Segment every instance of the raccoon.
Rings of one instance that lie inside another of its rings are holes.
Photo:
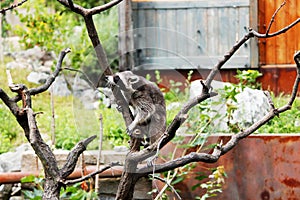
[[[146,140],[151,142],[150,144],[154,143],[164,132],[166,128],[166,109],[164,97],[162,93],[158,87],[153,83],[144,78],[144,77],[133,74],[131,71],[124,71],[108,77],[108,83],[119,87],[129,105],[133,107],[134,113],[134,118],[131,124],[127,128],[127,133],[134,136],[138,137],[142,137],[146,136]]]

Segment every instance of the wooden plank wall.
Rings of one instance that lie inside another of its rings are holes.
[[[259,47],[260,65],[279,65],[294,64],[293,58],[293,54],[298,50],[300,50],[300,25],[297,25],[286,33],[282,35],[272,38],[259,40]],[[300,0],[286,0],[286,4],[278,13],[276,17],[270,32],[274,32],[279,30],[291,23],[300,17]],[[265,32],[274,13],[277,8],[282,4],[283,0],[258,0],[259,12],[259,18],[258,16],[259,24],[259,31],[263,33]]]
[[[180,69],[205,68],[210,68],[246,33],[249,26],[250,16],[249,12],[250,0],[216,0],[212,1],[208,0],[188,1],[165,1],[157,0],[155,1],[139,0],[132,1],[134,38],[134,50],[139,49],[138,59],[135,64],[153,69],[157,66],[161,66],[160,70],[166,67]],[[252,63],[250,56],[250,43],[244,44],[225,67],[232,68],[237,68],[250,67]]]

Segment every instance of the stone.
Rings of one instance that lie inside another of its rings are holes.
[[[255,89],[248,88],[246,87],[242,92],[236,95],[237,102],[233,102],[237,107],[237,109],[233,112],[232,117],[231,123],[236,124],[234,123],[239,123],[240,128],[246,128],[248,127],[262,118],[271,110],[271,107],[266,96],[263,91]]]
[[[41,84],[45,83],[47,79],[49,76],[50,75],[42,72],[38,72],[32,71],[27,77],[27,81],[37,84]]]
[[[44,56],[46,52],[39,47],[37,46],[34,47],[23,51],[21,51],[16,53],[16,57],[20,57],[25,58],[28,60],[34,61],[35,60],[39,60]]]
[[[238,108],[232,112],[230,123],[233,124],[237,124],[241,128],[246,128],[248,127],[263,117],[270,110],[270,106],[267,98],[263,91],[249,88],[246,87],[243,91],[236,95],[237,103],[231,100],[225,101],[222,98],[220,94],[207,100],[206,100],[210,106],[208,111],[203,111],[204,114],[208,114],[212,119],[211,125],[215,130],[217,132],[226,132],[230,131],[228,127],[227,105],[229,104],[233,105]],[[202,86],[200,81],[194,81],[191,83],[190,94],[190,99],[195,97],[196,95],[200,95],[202,91]],[[225,85],[229,86],[232,84],[218,81],[212,81],[212,87],[216,92],[221,93]]]
[[[14,52],[22,51],[21,50],[21,46],[19,42],[20,38],[21,37],[15,36],[11,37],[9,37],[3,38],[3,42],[4,48],[5,53]]]
[[[21,166],[20,170],[25,172],[32,171],[41,171],[42,169],[42,165],[38,158],[37,157],[34,151],[30,151],[26,151],[20,155],[23,157],[20,160]],[[124,164],[126,155],[129,151],[123,152],[118,152],[110,150],[103,150],[101,153],[100,163],[103,164],[110,164],[117,161],[121,164]],[[86,165],[96,165],[97,163],[97,159],[99,151],[97,150],[90,150],[88,151],[84,151],[84,160]],[[70,151],[66,150],[62,150],[58,149],[59,150],[54,150],[54,154],[56,158],[59,167],[62,167],[65,163],[68,155]],[[77,164],[76,168],[80,168],[82,162],[81,159],[82,157],[80,156],[77,162]]]
[[[6,66],[7,69],[31,69],[31,65],[26,62],[21,62],[14,61],[7,63]]]
[[[55,81],[53,83],[50,87],[49,89],[50,93],[54,94],[52,95],[61,96],[68,96],[72,94],[73,93],[69,90],[68,85],[63,75],[59,75],[61,76],[56,77]]]
[[[10,152],[4,153],[0,155],[0,172],[7,172],[20,171],[21,169],[21,162],[22,154],[27,151],[33,148],[28,144],[24,144],[18,147],[17,147],[15,152]]]
[[[90,86],[88,82],[78,76],[76,76],[75,79],[69,81],[73,82],[72,87],[74,97],[78,98],[85,109],[91,110],[96,109],[98,108],[100,103],[99,99],[101,98],[100,92],[97,90],[96,90]]]
[[[115,146],[114,149],[114,151],[119,152],[128,152],[128,148],[125,146]]]

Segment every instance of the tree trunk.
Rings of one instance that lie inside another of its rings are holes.
[[[52,180],[54,179],[47,177],[49,178],[45,178],[45,180],[44,191],[42,199],[45,200],[59,200],[61,185],[57,182],[59,181]]]
[[[133,199],[134,190],[136,183],[139,179],[141,177],[140,174],[138,174],[136,173],[137,163],[133,161],[130,161],[126,160],[126,165],[125,163],[124,171],[121,178],[117,193],[116,198],[116,200],[129,200]]]

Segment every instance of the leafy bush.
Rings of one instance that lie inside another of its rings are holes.
[[[24,5],[27,11],[25,14],[21,13],[17,13],[24,26],[13,27],[13,32],[17,35],[21,37],[20,43],[24,45],[24,48],[31,48],[35,46],[39,46],[43,48],[47,51],[53,51],[57,54],[64,48],[69,47],[72,49],[72,53],[68,56],[71,66],[77,69],[88,65],[92,69],[97,69],[97,63],[94,55],[94,51],[92,47],[84,24],[81,17],[80,19],[73,13],[65,11],[63,6],[57,3],[50,3],[44,0],[37,0]],[[96,26],[98,29],[99,36],[108,55],[111,59],[112,63],[116,58],[115,52],[117,51],[117,38],[113,36],[116,35],[118,29],[117,8],[114,8],[107,12],[98,15],[94,18]],[[94,4],[94,1],[84,2],[90,6]]]
[[[248,87],[254,89],[260,89],[261,87],[261,85],[258,81],[257,83],[257,78],[261,77],[263,75],[257,70],[237,70],[237,75],[235,76],[239,81],[238,86],[243,89],[243,88]]]

